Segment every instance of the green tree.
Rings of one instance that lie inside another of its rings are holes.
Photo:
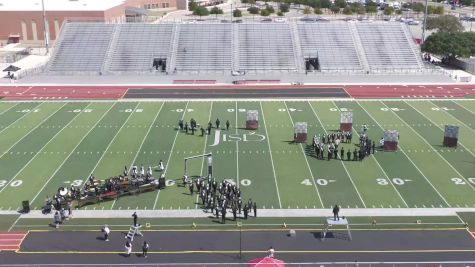
[[[269,16],[270,14],[268,10],[264,9],[260,10],[260,15],[263,16]]]
[[[269,14],[275,13],[274,7],[270,5],[266,5],[265,10],[266,10],[270,13]]]
[[[260,12],[259,8],[252,6],[254,7],[249,7],[247,10],[249,13],[254,15],[259,14],[259,10]]]
[[[366,5],[366,7],[365,8],[367,13],[373,14],[377,13],[377,7],[376,5],[372,6],[374,5]]]
[[[352,9],[350,8],[352,7],[347,6],[343,9],[342,13],[345,15],[352,15],[353,13]]]
[[[242,13],[241,10],[237,9],[236,9],[234,10],[233,11],[233,17],[242,17]]]
[[[404,14],[402,13],[404,12],[400,9],[396,9],[398,10],[395,10],[395,14],[400,15]]]
[[[217,15],[222,14],[223,14],[223,10],[219,8],[216,6],[215,6],[210,10],[210,14],[212,14],[216,15],[217,18]]]
[[[347,2],[344,0],[335,0],[334,5],[338,6],[340,8],[345,8],[347,6]]]
[[[284,13],[282,11],[278,11],[277,14],[277,15],[282,17],[283,15],[284,17]]]
[[[393,14],[394,12],[394,8],[389,6],[386,6],[384,9],[383,14],[387,16],[389,16]]]
[[[409,5],[409,9],[410,7],[414,12],[419,13],[424,12],[425,10],[425,5],[420,2],[415,2],[417,3],[413,3]]]
[[[336,14],[340,12],[340,8],[338,6],[334,5],[330,7],[330,9],[333,14]]]
[[[312,11],[310,7],[308,6],[306,6],[303,11],[303,14],[308,15],[312,13]]]
[[[284,13],[289,12],[289,5],[285,3],[281,3],[279,6],[280,11]]]
[[[426,26],[428,30],[436,30],[442,32],[461,32],[465,29],[464,28],[460,21],[457,17],[450,15],[442,15],[444,16],[430,17],[427,20],[427,24]]]
[[[314,12],[316,15],[319,15],[323,14],[322,10],[320,8],[316,8],[315,7]]]
[[[189,11],[194,11],[194,8],[195,10],[198,6],[196,2],[192,0],[190,0],[188,4],[188,7]]]
[[[204,7],[200,6],[196,7],[193,11],[193,15],[196,15],[201,17],[204,16],[208,16],[210,13],[208,9]]]
[[[461,0],[460,3],[465,6],[470,6],[474,5],[475,1],[473,0]]]
[[[459,57],[467,57],[471,56],[475,54],[475,32],[437,32],[437,33],[430,35],[425,41],[422,46],[422,51],[442,56],[449,59],[453,59]]]

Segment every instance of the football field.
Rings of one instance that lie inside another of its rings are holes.
[[[100,180],[121,174],[125,166],[138,165],[153,166],[155,178],[160,175],[156,169],[160,159],[165,162],[166,189],[88,206],[82,209],[133,209],[182,210],[199,208],[196,195],[190,196],[189,191],[180,185],[184,171],[184,158],[205,153],[213,153],[214,175],[218,181],[225,179],[241,186],[244,200],[252,198],[260,209],[300,209],[329,208],[337,203],[345,208],[408,208],[475,207],[475,100],[333,100],[290,101],[276,100],[271,101],[150,101],[54,102],[0,102],[0,210],[18,210],[22,200],[29,200],[32,209],[40,209],[44,204],[45,196],[55,194],[59,187],[81,186],[91,173]],[[379,151],[362,161],[322,160],[316,158],[310,145],[313,135],[332,132],[339,128],[340,111],[353,110],[353,144],[343,144],[345,151],[356,148],[357,138],[363,124],[368,124],[368,137],[378,143],[386,128],[400,131],[399,149],[396,153]],[[202,126],[219,118],[222,129],[213,128],[211,135],[202,137],[200,130],[193,135],[176,130],[178,122],[182,117],[186,122],[193,118]],[[442,148],[445,124],[460,125],[458,148]],[[293,124],[297,122],[307,122],[309,136],[306,144],[293,144]],[[207,163],[202,158],[189,162],[188,175],[195,176],[207,174]],[[246,110],[257,110],[259,114],[259,129],[255,131],[245,130]],[[231,125],[228,131],[224,128],[227,119]]]

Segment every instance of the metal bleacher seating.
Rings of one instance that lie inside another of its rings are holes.
[[[119,25],[117,38],[114,42],[115,45],[111,47],[110,56],[110,60],[108,70],[113,71],[147,71],[152,69],[153,58],[162,58],[167,59],[168,57],[174,24],[152,24],[134,23]]]
[[[195,23],[191,24],[171,23],[147,24],[143,23],[123,24],[109,24],[93,22],[71,22],[65,23],[57,40],[47,71],[54,73],[121,73],[125,72],[144,73],[152,73],[154,59],[166,59],[166,72],[226,72],[232,70],[256,72],[270,72],[275,71],[302,72],[304,59],[318,57],[320,70],[329,72],[348,71],[388,72],[396,70],[409,71],[418,71],[423,69],[420,53],[411,40],[410,34],[404,24],[392,22],[349,22],[333,21],[308,23],[300,22],[278,23],[251,22],[247,23]]]
[[[97,72],[101,71],[112,37],[116,25],[110,24],[85,22],[87,23],[66,23],[62,31],[62,35],[56,44],[54,53],[50,62],[48,70],[52,72],[69,72],[74,71]]]
[[[175,65],[176,71],[216,71],[231,70],[232,66],[232,56],[233,52],[232,45],[232,24],[228,23],[201,23],[199,24],[181,24],[176,53]]]
[[[289,24],[285,23],[243,23],[237,25],[239,34],[238,40],[239,44],[239,69],[248,71],[283,70],[293,71],[297,68],[293,42]]]
[[[417,54],[412,47],[410,42],[403,27],[406,27],[405,24],[389,22],[370,22],[368,23],[357,23],[356,27],[370,70],[389,70],[402,69],[406,70],[411,69],[421,69],[421,65]]]
[[[298,31],[303,58],[314,57],[318,57],[321,70],[362,70],[362,66],[356,48],[355,42],[349,28],[348,23],[344,22],[334,22],[330,23],[326,22],[308,23],[297,23]]]

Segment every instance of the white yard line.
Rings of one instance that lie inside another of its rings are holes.
[[[313,183],[315,189],[322,208],[325,208],[320,194],[318,189],[316,181],[308,161],[307,156],[304,149],[302,144],[298,144],[300,147],[308,169],[312,179],[312,183]],[[294,124],[293,118],[292,118],[287,105],[285,101],[283,101],[290,119],[290,120],[293,126]]]
[[[379,162],[374,155],[373,153],[371,156],[378,166],[395,191],[401,199],[406,207],[408,208],[409,207],[408,205],[400,193],[395,186],[392,181],[387,174],[380,164]],[[358,137],[360,136],[357,130],[353,128],[353,132],[355,132]],[[339,110],[339,108],[334,101],[332,101],[333,105]]]
[[[163,171],[164,177],[168,169],[169,163],[170,160],[173,152],[173,149],[175,145],[177,137],[180,131],[179,128],[176,132],[176,133],[170,152],[167,162],[165,163],[166,165],[165,170]],[[156,206],[161,190],[158,190],[154,203],[153,208],[151,209],[155,210]],[[189,101],[187,101],[186,105],[183,112],[181,119],[183,119],[187,111],[187,106],[188,108]]]
[[[435,149],[433,149],[436,154],[438,154],[454,171],[463,179],[464,179],[467,184],[474,190],[475,190],[475,187],[450,163]],[[444,130],[435,123],[424,114],[421,112],[419,110],[408,103],[406,103],[410,106],[416,111],[440,129],[444,131]],[[432,147],[428,141],[426,140],[417,132],[410,126],[406,123],[420,138],[424,140],[425,143],[431,147]],[[471,154],[475,157],[475,154],[468,149],[460,142],[459,142],[461,146],[462,146]]]
[[[0,130],[0,134],[4,132],[6,130],[11,126],[23,118],[27,116],[25,115],[31,114],[31,112],[26,112],[24,113],[19,117],[12,122],[7,126]],[[34,109],[36,109],[44,103],[39,103],[41,104],[37,105]]]
[[[206,135],[205,137],[205,141],[203,151],[202,155],[206,153],[206,148],[209,135]],[[212,121],[211,120],[212,111],[213,105],[214,102],[211,102],[211,105],[209,113],[208,122]],[[205,157],[202,157],[201,169],[200,170],[200,175],[203,176],[203,167],[205,159]],[[195,207],[195,209],[198,209],[199,193],[199,191],[196,196]],[[215,129],[218,130],[220,129]]]
[[[21,217],[21,215],[18,216],[18,217],[12,224],[9,228],[8,231],[9,232],[13,229],[20,219]]]
[[[451,117],[462,125],[466,127],[469,131],[471,131],[475,133],[475,129],[474,129],[470,127],[462,121],[461,120],[457,118],[446,110],[442,109],[441,109],[442,111]],[[434,124],[438,127],[443,130],[445,130],[437,124]],[[407,104],[415,109],[417,109],[411,105],[410,104],[406,102],[406,104]],[[421,113],[423,112],[418,112],[420,113],[425,117],[427,118],[427,116],[423,114]],[[439,108],[438,106],[432,103],[433,106]],[[429,119],[427,119],[431,121],[433,120]],[[473,155],[475,156],[474,154],[471,155]]]
[[[2,112],[1,111],[0,115],[2,115],[12,109],[20,104],[20,103],[21,102],[17,103],[14,105],[13,105]]]
[[[451,206],[445,198],[430,181],[425,175],[419,168],[411,158],[405,153],[404,149],[400,146],[399,145],[400,150],[412,164],[419,172],[433,189],[439,196],[447,205],[448,207],[452,207]],[[380,129],[384,131],[385,130],[373,116],[357,101],[356,102],[369,116],[380,128]]]
[[[64,107],[67,103],[64,104],[54,112],[48,116],[39,123],[34,127],[18,140],[11,146],[7,149],[5,151],[1,156],[0,154],[0,158],[4,156],[6,154],[21,141],[32,132],[35,130],[45,122],[51,117],[54,115]]]
[[[239,170],[239,141],[236,141],[236,173],[237,185],[239,188],[240,183]],[[237,136],[238,132],[238,103],[236,100],[235,105],[235,133]]]
[[[366,205],[358,189],[351,176],[346,167],[344,162],[342,161],[339,162],[341,163],[353,186],[356,192],[364,207],[365,209],[366,207]],[[319,117],[315,111],[312,105],[308,102],[307,102],[308,104],[311,108],[313,112],[326,134],[327,134],[327,130],[325,129],[324,125],[321,121]]]
[[[130,166],[132,166],[136,160],[139,154],[142,149],[144,143],[148,136],[162,109],[164,104],[164,102],[162,102],[162,104],[159,109],[154,119],[151,123],[136,153],[132,161],[129,165]],[[115,198],[110,208],[112,210],[116,202],[117,198]],[[140,106],[140,103],[139,104]]]
[[[0,189],[0,193],[10,185],[16,178],[33,160],[37,158],[37,157],[52,141],[68,127],[71,123],[75,121],[75,119],[79,117],[79,115],[84,113],[84,110],[91,104],[87,104],[81,111],[82,112],[77,113],[75,117],[74,117],[65,125],[52,137],[48,140],[48,142],[43,145],[29,161],[25,164],[23,166],[7,183],[5,186]]]
[[[281,209],[282,207],[279,190],[276,175],[273,158],[271,150],[270,139],[268,134],[267,127],[265,121],[265,117],[261,102],[262,101],[259,101],[260,109],[262,116],[264,126],[267,138],[268,147],[270,156],[273,173],[277,194],[278,199],[279,203],[279,208]]]
[[[453,100],[451,101],[460,107],[471,113],[475,115],[475,112],[458,103],[458,102]]]
[[[63,161],[57,168],[54,172],[44,184],[42,187],[30,202],[31,203],[33,203],[39,195],[49,183],[52,179],[67,161],[83,141],[97,125],[108,113],[115,105],[114,103],[108,110],[104,112],[104,113],[97,121],[88,131],[81,139],[71,151],[65,158]]]

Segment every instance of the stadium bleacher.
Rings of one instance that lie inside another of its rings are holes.
[[[176,55],[175,67],[177,71],[214,71],[231,70],[232,66],[232,24],[227,23],[217,24],[184,24],[180,25],[180,35],[179,33]]]
[[[419,55],[416,55],[411,46],[411,40],[408,40],[404,30],[405,25],[401,23],[378,23],[373,22],[369,23],[357,23],[356,26],[368,63],[370,69],[387,69],[391,70],[396,69],[420,69],[421,66],[418,60]]]
[[[66,23],[56,43],[55,50],[47,70],[54,73],[92,71],[104,74],[118,72],[151,72],[154,59],[166,59],[166,72],[210,72],[245,71],[270,72],[275,71],[302,72],[304,62],[309,58],[318,58],[319,70],[331,72],[343,71],[366,72],[380,72],[396,70],[423,70],[423,65],[418,48],[413,44],[406,25],[398,22],[349,22],[334,21],[330,22],[248,23],[205,23],[183,24],[179,23],[147,24],[139,23],[127,24],[80,23],[74,22]]]
[[[153,58],[162,58],[167,59],[169,54],[170,46],[174,25],[172,24],[123,24],[118,26],[118,33],[117,40],[114,40],[115,45],[111,46],[110,62],[108,68],[111,71],[149,71],[152,67],[152,62]]]
[[[296,70],[296,58],[294,52],[294,47],[290,30],[289,24],[285,23],[244,23],[236,25],[239,29],[239,68],[246,71],[253,70]]]
[[[325,22],[321,23],[298,23],[297,25],[301,46],[302,54],[304,58],[317,56],[319,60],[321,70],[362,70],[362,66],[356,48],[355,42],[349,28],[348,23],[344,22],[340,22],[330,23]]]
[[[55,46],[55,51],[50,63],[49,71],[58,71],[62,72],[73,71],[101,71],[116,25],[100,23],[66,23],[59,40]]]

